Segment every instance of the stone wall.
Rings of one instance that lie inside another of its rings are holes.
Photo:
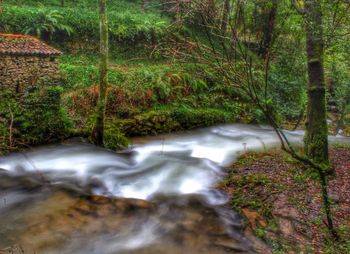
[[[60,78],[58,62],[57,57],[29,56],[22,56],[0,55],[0,90],[6,89],[7,90],[12,90],[17,93],[23,93],[26,89],[27,86],[41,82],[51,85],[52,84],[57,84],[60,82]]]

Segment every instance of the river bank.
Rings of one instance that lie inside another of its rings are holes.
[[[330,158],[335,168],[336,175],[329,180],[329,192],[332,203],[335,225],[342,238],[341,242],[334,242],[327,233],[324,214],[321,205],[320,187],[315,173],[280,151],[275,150],[262,153],[249,153],[244,155],[232,166],[226,169],[229,174],[218,187],[225,191],[231,197],[230,206],[244,217],[246,222],[246,234],[254,234],[269,246],[271,253],[350,253],[350,192],[350,146],[335,146],[330,149]]]

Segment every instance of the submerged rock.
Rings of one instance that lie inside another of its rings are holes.
[[[165,197],[151,202],[136,199],[112,198],[93,195],[81,195],[72,191],[59,189],[53,188],[42,188],[38,195],[23,203],[21,208],[14,208],[7,212],[0,218],[0,223],[5,226],[0,230],[0,236],[3,240],[0,244],[1,254],[16,247],[26,253],[48,253],[53,254],[78,253],[104,253],[108,254],[127,253],[162,253],[167,254],[184,253],[193,254],[206,253],[210,254],[233,253],[254,253],[249,243],[239,232],[234,230],[220,218],[218,210],[195,196],[169,199]]]

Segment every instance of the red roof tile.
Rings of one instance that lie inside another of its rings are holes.
[[[49,46],[43,42],[36,38],[31,36],[26,35],[4,34],[0,34],[0,54],[13,55],[33,55],[52,56],[56,56],[61,54],[61,52]]]

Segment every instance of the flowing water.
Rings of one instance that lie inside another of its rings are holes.
[[[90,254],[145,253],[186,254],[209,253],[254,253],[258,251],[243,234],[241,218],[227,207],[228,199],[224,194],[215,189],[216,184],[226,175],[222,167],[232,164],[239,155],[250,150],[261,150],[278,145],[278,139],[271,128],[237,124],[220,126],[183,133],[134,140],[134,144],[128,149],[117,154],[80,141],[73,141],[58,145],[46,146],[0,158],[0,253]],[[285,132],[292,142],[301,144],[303,132]],[[350,142],[350,140],[332,137],[330,141]]]

